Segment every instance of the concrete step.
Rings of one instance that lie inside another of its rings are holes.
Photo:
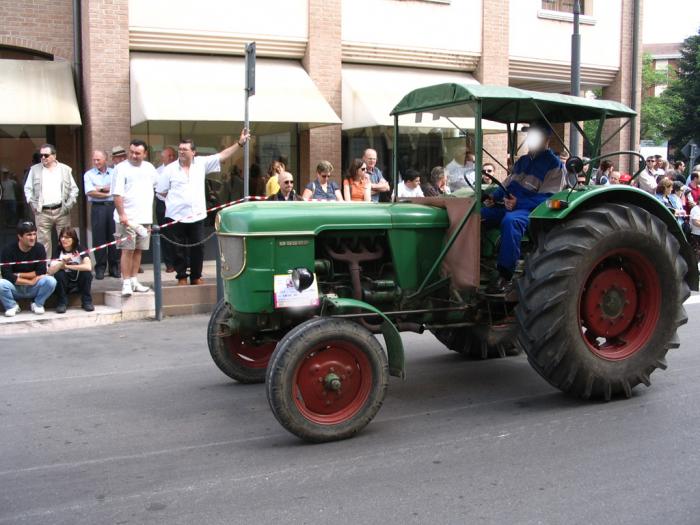
[[[84,312],[79,305],[75,307],[69,307],[66,313],[58,314],[53,310],[47,309],[45,314],[37,315],[31,312],[28,307],[14,317],[0,316],[0,335],[6,336],[23,334],[39,331],[43,332],[64,331],[80,328],[111,324],[124,320],[120,310],[102,305],[96,305],[94,312]]]

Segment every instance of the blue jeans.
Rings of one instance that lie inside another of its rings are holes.
[[[24,285],[15,285],[9,281],[4,279],[0,279],[0,300],[5,310],[15,307],[17,304],[15,299],[33,299],[33,302],[39,306],[43,306],[45,302],[53,292],[57,284],[55,278],[51,276],[46,275],[32,286]]]
[[[526,210],[518,210],[508,211],[502,207],[493,207],[489,208],[482,208],[481,212],[482,218],[488,227],[500,226],[501,234],[501,242],[497,262],[498,266],[508,271],[512,274],[514,272],[520,253],[520,246],[521,240],[528,227],[530,211]]]

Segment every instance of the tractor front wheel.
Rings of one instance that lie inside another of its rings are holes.
[[[323,442],[343,439],[353,436],[371,421],[381,406],[385,395],[388,383],[388,362],[383,349],[371,332],[356,323],[341,319],[321,318],[308,321],[294,328],[281,340],[272,356],[266,379],[267,396],[273,414],[284,428],[302,439],[313,442]]]
[[[210,318],[207,331],[207,341],[211,357],[220,370],[225,374],[235,380],[242,383],[264,383],[267,365],[276,345],[275,341],[258,342],[253,340],[242,338],[240,334],[233,333],[228,323],[232,318],[232,312],[224,301],[220,300],[215,307]]]
[[[518,281],[520,300],[516,312],[520,328],[519,339],[533,368],[552,385],[577,397],[609,399],[618,393],[630,397],[633,388],[640,383],[650,384],[649,376],[657,368],[666,369],[665,356],[669,349],[678,346],[676,330],[688,320],[682,304],[690,293],[684,279],[688,267],[679,252],[679,243],[659,218],[636,206],[611,203],[582,211],[540,236],[537,247],[527,260],[524,276]]]

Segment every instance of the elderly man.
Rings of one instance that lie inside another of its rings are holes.
[[[294,190],[294,182],[292,174],[286,171],[278,176],[280,186],[280,190],[275,194],[271,195],[265,200],[272,201],[297,201],[302,200]]]
[[[206,218],[206,173],[221,172],[221,163],[227,160],[244,145],[251,135],[245,127],[241,132],[238,141],[220,152],[210,156],[196,156],[196,148],[193,140],[182,140],[178,147],[179,162],[174,162],[165,167],[158,179],[156,191],[165,197],[166,215],[167,219],[179,221],[169,229],[175,241],[181,244],[194,245],[189,248],[190,262],[190,285],[203,285],[202,273],[204,254],[203,240],[204,236],[204,222]],[[186,251],[176,246],[174,263],[178,285],[187,285],[187,272]]]
[[[43,246],[37,242],[37,229],[33,222],[23,221],[17,224],[17,240],[4,247],[0,255],[0,259],[4,262],[11,262],[16,264],[2,266],[2,279],[0,279],[0,300],[5,310],[5,317],[13,317],[21,310],[15,299],[32,299],[31,310],[36,314],[40,315],[45,312],[44,303],[53,292],[56,286],[55,278],[47,275],[46,254]]]
[[[114,209],[113,197],[111,192],[113,169],[107,166],[107,153],[101,150],[95,150],[92,157],[93,168],[84,173],[84,190],[91,208],[91,220],[92,242],[93,248],[114,240],[115,224],[113,219]],[[105,249],[94,251],[95,261],[95,278],[99,280],[103,279],[108,266],[110,276],[116,278],[120,277],[119,262],[116,247],[112,245]]]
[[[362,159],[366,165],[368,176],[369,174],[371,185],[371,198],[373,202],[378,202],[381,193],[390,191],[390,184],[385,180],[381,171],[376,165],[377,163],[377,152],[373,149],[369,148],[364,151]]]
[[[532,210],[553,194],[561,190],[565,182],[565,167],[558,157],[549,147],[549,140],[553,130],[546,122],[535,121],[527,129],[527,138],[528,154],[520,157],[513,167],[512,172],[504,182],[505,192],[499,188],[491,196],[486,198],[482,212],[482,218],[487,226],[500,226],[501,234],[501,242],[497,262],[498,276],[488,286],[487,293],[498,294],[508,294],[512,288],[512,279],[520,253],[520,243],[529,223],[529,216]],[[496,202],[503,200],[503,206],[495,206]]]
[[[127,153],[125,149],[121,146],[114,146],[111,151],[111,159],[112,167],[114,167],[118,164],[126,160],[127,160]]]
[[[52,238],[51,231],[54,227],[57,233],[64,227],[70,226],[70,212],[76,201],[79,193],[79,189],[72,176],[72,171],[70,167],[57,161],[55,147],[50,144],[43,144],[40,149],[40,163],[32,166],[29,171],[24,187],[25,199],[34,211],[37,229],[38,242],[42,244],[48,254],[52,254]]]
[[[150,289],[138,282],[137,275],[143,251],[149,248],[150,236],[147,229],[152,224],[153,206],[153,187],[158,176],[154,166],[145,160],[148,146],[145,142],[139,139],[135,139],[130,142],[128,160],[117,165],[115,169],[113,193],[115,206],[114,219],[116,223],[116,233],[121,240],[117,245],[121,252],[122,296],[130,296],[134,292],[146,292]]]

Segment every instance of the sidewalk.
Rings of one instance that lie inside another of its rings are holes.
[[[142,319],[155,319],[155,295],[153,291],[145,293],[135,293],[130,297],[121,297],[122,280],[106,276],[102,281],[93,279],[92,292],[95,311],[87,313],[81,309],[79,297],[72,295],[69,307],[65,314],[56,314],[54,305],[55,301],[49,300],[45,315],[36,315],[30,311],[28,301],[20,301],[22,311],[14,317],[6,317],[0,313],[0,336],[16,335],[38,330],[45,331],[63,331],[92,326],[116,323],[122,321]],[[178,286],[174,273],[161,272],[163,292],[163,316],[186,315],[210,312],[216,301],[216,268],[215,261],[205,261],[203,271],[204,285],[192,286]],[[139,282],[150,287],[153,287],[153,265],[143,264],[144,273],[138,274]]]

